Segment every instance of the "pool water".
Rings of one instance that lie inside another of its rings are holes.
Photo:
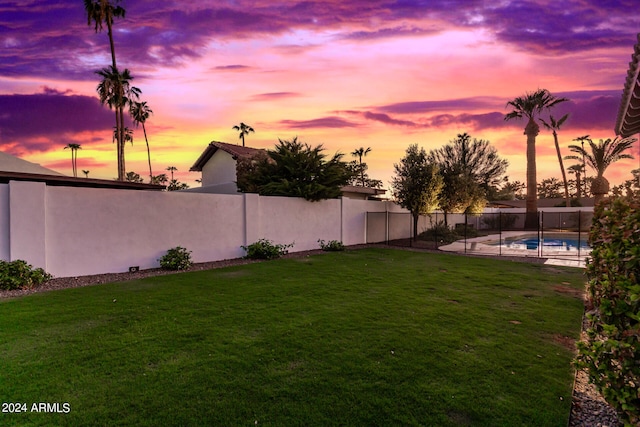
[[[567,249],[567,251],[574,250],[591,250],[588,244],[587,237],[586,235],[581,237],[579,240],[577,236],[570,236],[554,235],[552,236],[546,236],[541,239],[542,243],[542,249],[559,250]],[[503,247],[518,249],[538,249],[540,243],[537,236],[518,236],[516,237],[504,238],[501,243]],[[493,242],[493,245],[500,245],[501,242]]]

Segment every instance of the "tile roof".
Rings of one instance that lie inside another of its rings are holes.
[[[640,132],[640,87],[639,74],[640,68],[639,64],[640,60],[640,34],[637,34],[637,41],[629,65],[621,102],[615,127],[615,133],[623,137],[627,137]]]
[[[225,143],[217,141],[212,141],[203,152],[190,169],[190,171],[202,171],[202,167],[208,162],[215,153],[219,149],[231,154],[234,158],[243,157],[249,157],[261,151],[265,151],[264,149],[260,149],[238,145]]]

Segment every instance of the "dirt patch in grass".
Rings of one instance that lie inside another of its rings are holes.
[[[576,352],[576,343],[574,339],[569,337],[558,334],[555,334],[551,336],[552,341],[562,346],[568,350],[574,353]]]
[[[558,293],[563,294],[579,299],[584,299],[584,291],[579,289],[572,288],[564,285],[555,285],[553,288],[554,291]]]

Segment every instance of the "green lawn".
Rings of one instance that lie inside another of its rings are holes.
[[[43,293],[0,302],[0,401],[26,403],[29,412],[34,402],[69,404],[67,413],[0,413],[0,425],[113,425],[310,426],[314,425],[537,426],[567,426],[573,377],[572,352],[561,344],[562,337],[578,338],[582,312],[582,300],[566,291],[585,287],[581,270],[460,256],[381,249],[367,249],[158,277],[135,281]]]

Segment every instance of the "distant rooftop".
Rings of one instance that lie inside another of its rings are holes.
[[[190,169],[190,171],[202,171],[202,168],[219,149],[232,155],[234,159],[245,157],[250,157],[257,153],[266,150],[238,145],[225,143],[217,141],[212,141],[203,152]]]
[[[58,172],[41,166],[41,165],[27,161],[4,152],[0,151],[0,172],[9,172],[27,174],[49,175],[58,176],[66,176],[63,174]]]

